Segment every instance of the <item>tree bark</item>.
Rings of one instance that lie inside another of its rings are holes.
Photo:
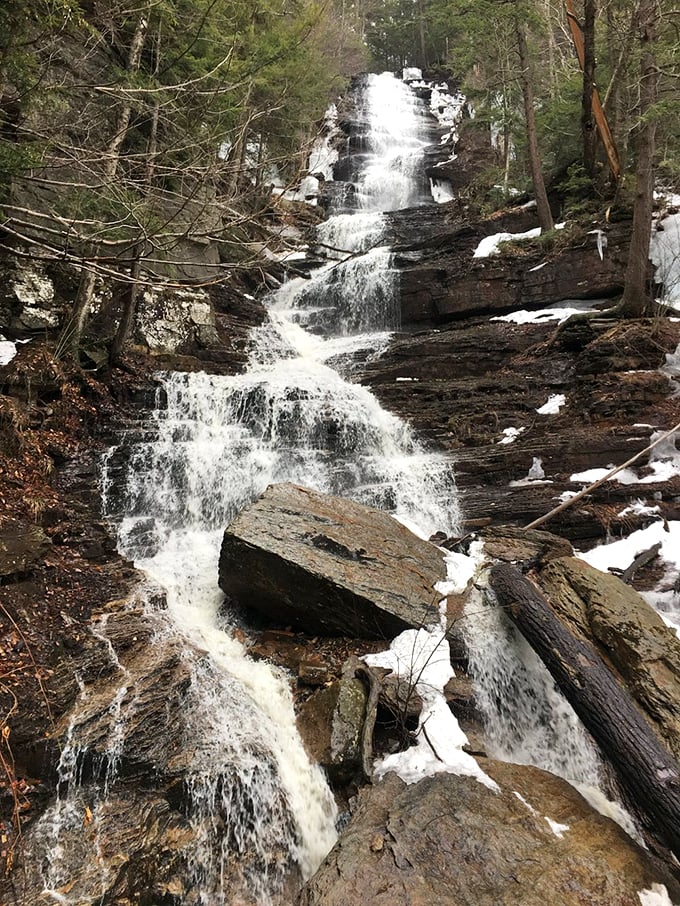
[[[544,231],[553,230],[554,224],[545,188],[539,151],[534,109],[534,96],[530,76],[528,52],[524,25],[516,16],[515,25],[521,72],[520,76],[523,96],[528,148],[532,178],[536,200],[539,223]]]
[[[510,564],[499,564],[491,570],[490,584],[498,599],[549,670],[559,687],[614,768],[622,786],[634,801],[651,834],[678,857],[680,853],[680,766],[660,742],[627,692],[622,688],[592,647],[574,637],[553,612],[548,601],[535,586]]]
[[[583,156],[584,169],[591,179],[595,176],[597,141],[597,133],[593,110],[593,93],[595,81],[595,34],[596,0],[584,0],[584,23],[583,27],[584,51],[582,102],[581,124],[582,130]]]
[[[139,295],[141,268],[142,248],[138,247],[135,251],[135,256],[132,263],[130,273],[130,282],[124,300],[123,309],[116,333],[112,344],[110,356],[112,364],[120,365],[123,349],[131,332],[137,305],[137,300]]]
[[[86,323],[94,293],[96,279],[94,271],[82,267],[80,283],[70,316],[63,328],[59,339],[57,348],[64,351],[68,351],[77,359],[84,328]]]
[[[624,292],[621,302],[621,315],[633,318],[642,317],[649,312],[652,302],[648,289],[649,253],[653,207],[654,167],[656,124],[652,109],[657,100],[658,88],[658,73],[655,60],[654,47],[658,17],[658,0],[639,0],[637,27],[641,51],[639,122],[636,141],[637,160],[636,165],[636,189],[631,240],[625,277]]]

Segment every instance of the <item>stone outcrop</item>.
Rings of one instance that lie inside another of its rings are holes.
[[[645,600],[632,588],[613,575],[605,574],[576,558],[561,558],[551,562],[541,571],[539,580],[556,612],[577,635],[595,643],[599,651],[618,674],[676,758],[680,758],[680,640]]]
[[[445,578],[445,566],[439,549],[417,537],[385,513],[345,499],[335,498],[291,484],[271,485],[258,501],[243,511],[225,531],[219,566],[220,587],[231,599],[264,613],[270,622],[299,626],[307,632],[365,638],[389,638],[406,628],[426,624],[436,615],[439,596],[433,585]]]
[[[437,904],[441,906],[543,906],[547,902],[558,902],[562,906],[639,906],[638,893],[664,883],[673,901],[680,893],[677,883],[650,856],[610,820],[594,812],[574,789],[562,780],[536,769],[482,760],[483,769],[502,787],[497,794],[471,778],[441,773],[408,787],[393,773],[378,784],[361,791],[357,810],[324,864],[303,890],[297,906],[407,906]]]
[[[555,507],[564,491],[576,492],[586,483],[570,482],[572,473],[623,462],[646,447],[656,426],[670,426],[678,419],[668,375],[659,370],[680,340],[678,325],[672,322],[591,322],[569,326],[556,336],[556,322],[523,324],[475,320],[442,326],[440,330],[401,334],[381,357],[364,368],[363,382],[369,384],[385,407],[407,419],[431,443],[452,453],[462,507],[469,519],[526,525]],[[632,497],[649,501],[666,519],[679,519],[680,478],[629,486],[612,480],[550,522],[547,528],[574,541],[603,537],[606,531],[627,532],[647,524],[648,516],[623,513]],[[541,415],[536,412],[552,395],[565,395],[564,405],[555,414]],[[534,458],[541,459],[545,481],[527,481]],[[645,477],[646,457],[638,465],[640,477]],[[503,433],[513,428],[515,437]]]

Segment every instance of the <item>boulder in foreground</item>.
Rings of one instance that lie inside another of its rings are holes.
[[[416,627],[435,621],[440,595],[433,585],[445,578],[445,565],[440,551],[433,545],[416,537],[388,514],[357,503],[287,483],[270,486],[264,494],[233,521],[225,532],[219,564],[219,585],[231,599],[265,614],[274,623],[292,625],[311,633],[368,638],[389,638],[410,627]]]
[[[640,906],[638,893],[665,884],[673,903],[680,890],[667,871],[610,820],[596,813],[566,781],[534,768],[483,760],[483,768],[502,788],[497,794],[472,778],[442,773],[408,786],[393,773],[380,782],[361,791],[357,811],[324,863],[303,890],[297,906],[428,906],[435,903],[439,906],[542,906],[553,902],[565,906]]]

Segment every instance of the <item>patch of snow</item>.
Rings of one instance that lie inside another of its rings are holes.
[[[560,503],[564,503],[574,497],[579,492],[573,491],[568,490],[563,492],[556,498]]]
[[[660,520],[645,528],[634,532],[626,538],[602,545],[591,550],[577,555],[594,567],[604,572],[612,567],[624,570],[631,564],[638,553],[660,543],[659,556],[665,564],[665,574],[654,590],[642,593],[642,595],[668,625],[680,636],[680,595],[674,590],[680,576],[680,521],[667,521]]]
[[[454,675],[450,660],[450,651],[444,628],[433,627],[429,629],[407,630],[394,639],[388,651],[365,656],[364,660],[370,666],[384,667],[393,671],[398,678],[417,692],[423,703],[414,745],[404,751],[388,755],[375,764],[375,776],[379,778],[390,772],[395,772],[408,784],[415,783],[427,776],[442,772],[473,777],[494,791],[499,789],[496,783],[484,773],[474,758],[462,750],[468,740],[448,706],[443,693],[444,686]]]
[[[475,541],[470,546],[468,555],[442,549],[447,570],[447,579],[434,585],[436,591],[443,595],[462,593],[479,568],[484,559],[484,546],[482,541]]]
[[[566,396],[563,394],[555,394],[550,396],[546,403],[535,411],[542,415],[556,414],[559,413],[560,409],[566,402]]]
[[[522,479],[509,482],[509,487],[519,487],[538,484],[548,484],[553,482],[545,479],[545,472],[542,466],[542,459],[539,457],[533,457],[533,461],[526,477]]]
[[[438,204],[442,204],[451,201],[456,197],[452,189],[450,181],[444,180],[439,180],[430,178],[430,190],[434,201]]]
[[[418,382],[420,378],[414,377],[397,377],[396,379],[395,377],[395,382]]]
[[[30,338],[22,340],[12,341],[7,340],[4,336],[0,335],[0,366],[6,365],[17,355],[17,345],[31,342]]]
[[[596,482],[602,478],[615,468],[611,463],[609,466],[601,468],[593,468],[579,473],[575,473],[571,475],[569,480],[576,483],[589,484]],[[630,484],[639,483],[638,477],[631,469],[627,468],[616,474],[611,480],[617,481],[622,484]]]
[[[505,445],[514,443],[521,434],[526,431],[526,427],[522,427],[518,428],[514,427],[503,429],[504,438],[497,442],[500,445]]]
[[[563,839],[564,833],[570,829],[569,825],[561,824],[557,822],[546,816],[544,816],[545,821],[547,822],[554,835],[560,839]]]
[[[529,273],[538,271],[542,269],[546,266],[547,262],[544,262],[534,267],[529,269]]]
[[[527,478],[532,481],[545,479],[545,472],[542,466],[542,459],[538,457],[533,457],[533,461],[528,473]]]
[[[618,513],[618,517],[624,517],[628,515],[637,515],[641,516],[650,515],[657,515],[660,513],[660,509],[659,505],[651,507],[644,503],[644,501],[638,499],[631,504],[627,506]]]
[[[530,804],[518,791],[513,791],[514,796],[534,815],[538,814],[534,808]]]
[[[665,885],[654,883],[651,888],[638,892],[638,897],[642,906],[676,906],[671,900]]]
[[[519,324],[537,323],[555,320],[561,323],[574,314],[585,311],[591,311],[598,300],[581,301],[577,300],[565,300],[565,302],[557,303],[544,309],[533,311],[520,310],[504,316],[496,316],[491,318],[492,321],[502,321]]]
[[[539,227],[522,233],[514,233],[502,232],[485,237],[478,245],[473,255],[473,258],[485,258],[499,253],[499,247],[501,243],[511,241],[520,241],[526,239],[536,238],[541,235],[541,228]]]
[[[0,366],[7,365],[16,355],[17,351],[15,342],[9,341],[0,336]]]

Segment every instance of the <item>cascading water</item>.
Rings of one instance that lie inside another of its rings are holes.
[[[359,207],[366,211],[387,211],[403,209],[418,203],[426,195],[431,198],[421,185],[423,152],[427,143],[424,139],[425,107],[406,86],[388,73],[370,76],[364,96],[363,116],[368,126],[366,162],[358,184]]]
[[[330,219],[319,231],[319,243],[330,248],[330,261],[309,280],[292,280],[269,298],[270,321],[253,335],[251,365],[246,374],[232,377],[176,373],[161,375],[160,403],[148,428],[110,452],[104,461],[103,490],[106,514],[118,524],[119,547],[165,594],[167,609],[148,606],[157,627],[154,646],[180,649],[191,678],[183,703],[183,726],[177,728],[179,750],[191,752],[189,769],[183,780],[185,811],[193,833],[186,848],[187,882],[183,904],[207,906],[274,901],[291,868],[308,877],[335,842],[335,804],[321,771],[309,762],[297,733],[287,676],[263,662],[252,662],[233,632],[235,616],[225,609],[217,583],[217,563],[223,530],[240,509],[258,497],[270,482],[291,481],[387,509],[426,532],[457,530],[456,493],[447,459],[424,451],[404,423],[383,410],[368,389],[348,382],[329,363],[348,371],[348,354],[375,349],[398,325],[397,293],[388,249],[380,246],[385,222],[380,211],[402,205],[418,195],[409,167],[419,145],[409,90],[390,76],[373,79],[367,93],[372,153],[363,187],[370,212]],[[60,766],[60,798],[45,818],[41,836],[54,853],[43,869],[44,890],[56,901],[73,906],[88,902],[81,885],[72,886],[62,854],[81,829],[84,812],[102,837],[108,797],[117,787],[119,768],[132,744],[137,680],[116,665],[120,685],[107,710],[112,726],[98,742],[106,769],[84,792],[82,766],[87,759],[88,692],[85,688]],[[103,866],[95,871],[94,889],[104,898],[110,876]],[[386,92],[400,103],[391,103],[388,120],[381,110]],[[238,890],[226,866],[240,864]],[[101,861],[97,843],[90,857],[96,868]],[[403,140],[397,156],[392,151],[395,134]]]

